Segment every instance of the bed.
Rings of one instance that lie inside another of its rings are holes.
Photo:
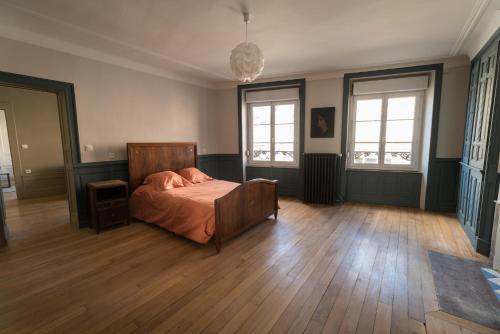
[[[267,219],[272,215],[277,219],[278,211],[278,182],[273,180],[258,179],[247,181],[241,184],[219,180],[209,181],[188,186],[164,191],[156,191],[142,184],[148,175],[165,171],[178,171],[182,169],[197,166],[197,148],[195,143],[127,143],[129,173],[130,205],[131,216],[142,221],[155,224],[199,243],[206,243],[211,239],[214,243],[218,254],[224,242],[240,234],[251,227]]]

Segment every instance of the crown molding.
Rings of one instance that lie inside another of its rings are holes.
[[[153,51],[112,38],[64,21],[40,13],[2,0],[0,0],[0,3],[26,15],[36,18],[42,21],[49,22],[55,25],[86,35],[113,45],[132,50],[140,54],[169,62],[178,66],[204,75],[205,76],[212,77],[224,80],[231,80],[232,78],[222,74],[210,71],[189,63],[178,60],[158,52]],[[90,48],[80,46],[75,43],[72,43],[49,37],[45,35],[44,37],[48,39],[57,40],[68,45],[74,45],[79,48],[86,48],[90,50],[94,50],[96,53],[105,54],[112,57],[122,58],[131,62],[139,64],[140,62],[130,60],[123,57],[114,56],[107,53]],[[157,68],[163,72],[170,73],[179,78],[188,78],[188,80],[193,80],[186,75],[175,74],[163,68],[147,65],[141,63],[143,65],[153,68]],[[10,29],[23,30],[27,33],[31,33],[25,29],[14,27],[10,27]],[[49,44],[54,46],[54,43]],[[46,48],[52,48],[47,46],[46,46]],[[39,46],[45,46],[36,44]]]
[[[473,8],[470,14],[464,24],[450,52],[450,56],[456,56],[461,50],[463,45],[467,39],[470,34],[474,29],[479,22],[490,2],[490,0],[476,0]]]
[[[444,73],[452,69],[460,67],[466,67],[470,66],[470,59],[466,56],[457,56],[455,57],[436,57],[424,59],[419,59],[399,63],[383,64],[370,66],[342,69],[342,70],[307,73],[299,73],[276,76],[262,77],[255,81],[255,83],[288,80],[300,78],[304,78],[308,81],[325,80],[329,79],[342,78],[348,73],[361,72],[375,70],[380,70],[403,67],[426,65],[437,63],[444,63]],[[234,81],[230,82],[220,82],[215,85],[215,89],[222,90],[235,88],[241,83]]]
[[[10,27],[0,26],[0,37],[56,51],[112,65],[168,79],[206,88],[213,89],[214,87],[213,82],[192,78],[168,71],[162,68],[147,65],[122,57],[116,56],[93,49],[85,47],[72,43],[51,38],[44,35]]]
[[[208,71],[196,66],[174,59],[162,54],[116,40],[109,37],[22,7],[0,0],[0,3],[25,14],[78,32],[139,53],[175,64],[182,68],[188,69],[212,77],[219,78],[219,80],[201,79],[193,76],[171,72],[163,67],[149,65],[145,62],[132,60],[128,58],[115,55],[92,48],[50,37],[46,35],[20,28],[0,24],[0,37],[22,42],[57,51],[117,66],[160,77],[206,88],[222,90],[236,87],[239,83],[224,75]],[[410,60],[404,62],[367,65],[362,67],[328,70],[317,72],[299,72],[273,76],[265,76],[260,78],[255,82],[265,82],[270,81],[303,78],[309,81],[342,78],[345,73],[349,73],[377,69],[388,69],[392,68],[427,64],[441,62],[445,63],[445,71],[450,68],[470,65],[467,57],[441,57]],[[473,29],[478,23],[490,0],[477,0],[452,50],[456,55]]]

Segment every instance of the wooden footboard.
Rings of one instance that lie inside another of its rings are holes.
[[[215,217],[216,221],[215,226],[216,230],[214,239],[217,252],[220,252],[221,248],[223,242],[238,235],[247,229],[266,219],[273,214],[276,220],[278,212],[278,181],[274,180],[256,179],[243,183],[224,196],[215,200]]]

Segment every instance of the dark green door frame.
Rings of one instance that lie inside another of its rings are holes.
[[[306,82],[305,79],[295,79],[289,80],[268,82],[248,84],[238,85],[237,90],[238,111],[239,151],[238,153],[240,164],[239,168],[241,172],[241,180],[243,181],[243,141],[242,137],[243,133],[242,105],[244,101],[243,95],[245,91],[252,90],[264,90],[279,89],[291,87],[295,87],[299,88],[299,106],[300,108],[299,113],[300,117],[299,152],[299,171],[300,179],[297,184],[298,188],[297,192],[302,199],[303,195],[303,174],[304,164],[303,160],[304,146],[304,141],[305,133],[304,135],[305,123],[305,86]]]
[[[439,160],[436,156],[439,118],[443,71],[443,63],[425,65],[363,72],[350,73],[344,74],[343,87],[343,100],[342,123],[341,148],[342,158],[341,156],[340,187],[338,197],[341,202],[346,200],[347,181],[346,172],[347,145],[348,123],[349,107],[352,82],[358,79],[364,79],[388,76],[393,75],[400,75],[424,72],[435,72],[435,85],[431,131],[431,137],[429,155],[428,177],[425,208],[432,208],[433,192],[438,185],[438,181],[436,166]]]
[[[79,139],[76,112],[74,85],[70,83],[40,78],[12,73],[0,71],[0,85],[21,88],[32,89],[54,93],[57,95],[60,110],[59,115],[63,114],[65,116],[60,118],[63,125],[61,131],[69,144],[69,158],[65,152],[65,167],[67,163],[71,168],[65,168],[66,176],[71,178],[67,180],[68,188],[68,197],[70,201],[70,205],[71,222],[78,223],[76,198],[73,175],[73,169],[78,166],[82,165],[79,147]],[[0,203],[0,215],[2,220],[0,228],[0,245],[6,232],[5,223],[5,208],[2,200]]]
[[[68,123],[67,125],[70,132],[70,141],[73,164],[76,165],[81,163],[81,159],[79,147],[79,139],[77,123],[74,84],[70,83],[52,80],[5,72],[0,71],[0,85],[40,90],[50,92],[57,94],[63,94],[65,98],[65,108],[68,119]]]

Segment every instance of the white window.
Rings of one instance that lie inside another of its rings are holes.
[[[422,117],[422,106],[423,92],[393,93],[370,95],[361,95],[353,97],[353,106],[350,118],[351,125],[349,154],[348,161],[351,168],[405,170],[417,170],[419,166],[421,121]]]
[[[297,167],[299,163],[299,127],[298,100],[289,101],[254,103],[247,104],[248,116],[248,165],[267,167],[273,166],[286,167]]]

